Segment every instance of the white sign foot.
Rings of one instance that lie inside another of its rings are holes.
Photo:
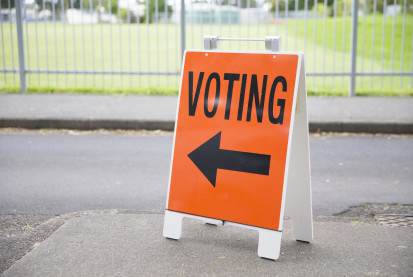
[[[182,220],[185,214],[177,213],[166,210],[165,213],[164,221],[163,236],[167,238],[178,240],[181,236],[182,228]]]
[[[203,220],[206,224],[218,226],[223,226],[223,222],[220,220],[213,219],[207,218],[203,219]]]
[[[281,242],[282,232],[264,229],[259,229],[259,235],[258,254],[261,258],[272,259],[270,260],[275,260],[279,259]]]

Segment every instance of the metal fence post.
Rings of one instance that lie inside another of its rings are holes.
[[[25,93],[27,89],[26,84],[26,74],[24,56],[24,49],[23,34],[22,25],[21,4],[21,0],[15,0],[16,12],[16,21],[17,31],[18,45],[19,65],[20,87],[20,91],[21,93]]]
[[[183,57],[186,46],[185,45],[185,38],[186,34],[185,29],[185,0],[181,0],[181,16],[180,14],[181,20],[180,19],[181,29],[181,49],[182,59]]]
[[[350,79],[349,96],[355,96],[356,76],[356,71],[357,49],[357,40],[358,18],[358,12],[359,0],[353,0],[352,5],[353,3],[352,10],[352,16],[351,35],[352,33],[351,40],[351,75]]]

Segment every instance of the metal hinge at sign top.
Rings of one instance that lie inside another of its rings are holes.
[[[268,51],[276,52],[281,50],[281,37],[279,36],[267,36],[263,39],[253,38],[221,38],[218,36],[207,35],[209,36],[204,36],[204,49],[207,50],[214,50],[219,49],[219,41],[264,41],[265,43],[265,49]]]

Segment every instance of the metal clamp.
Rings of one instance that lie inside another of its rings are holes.
[[[219,49],[219,41],[264,41],[265,43],[265,49],[268,51],[276,52],[281,50],[281,37],[279,36],[266,36],[265,39],[251,38],[220,38],[219,36],[215,36],[207,35],[209,36],[204,36],[204,49],[207,50],[215,50]]]
[[[217,36],[206,35],[208,36],[204,36],[204,49],[207,50],[215,50],[219,48],[218,45],[218,41],[219,37]]]
[[[266,50],[273,51],[273,52],[280,51],[281,49],[281,41],[282,41],[280,36],[266,36],[265,39],[265,46]]]

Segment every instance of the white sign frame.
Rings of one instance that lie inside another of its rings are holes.
[[[304,54],[299,52],[274,52],[274,55],[292,54],[298,56],[298,60],[296,78],[291,116],[283,188],[283,193],[281,206],[279,230],[273,230],[225,221],[225,225],[231,225],[255,230],[259,232],[258,256],[268,259],[277,260],[280,254],[284,215],[290,217],[293,222],[293,236],[297,241],[308,242],[312,241],[313,237],[313,229],[312,206],[311,183],[309,147],[306,77],[304,59]],[[172,211],[168,211],[169,195],[171,178],[169,178],[163,233],[164,237],[177,240],[181,237],[182,227],[182,221],[184,217],[196,218],[202,220],[206,223],[216,225],[224,225],[224,221]],[[173,160],[178,119],[179,104],[181,95],[181,89],[186,53],[187,51],[196,52],[249,53],[266,54],[270,52],[248,52],[212,50],[186,50],[181,72],[181,79],[175,125],[174,139],[171,158],[170,177],[172,172],[172,164]]]

